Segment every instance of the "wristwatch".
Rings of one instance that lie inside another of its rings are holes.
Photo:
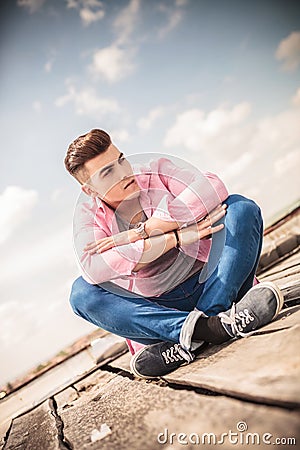
[[[144,239],[148,238],[149,237],[145,230],[145,223],[143,222],[138,222],[133,229],[138,235],[140,237]]]

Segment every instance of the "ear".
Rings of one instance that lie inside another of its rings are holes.
[[[87,195],[93,197],[97,197],[98,195],[98,194],[95,189],[91,186],[85,183],[81,187],[82,191]]]

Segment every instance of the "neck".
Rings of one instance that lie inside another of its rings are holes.
[[[129,200],[125,200],[121,202],[108,205],[110,206],[115,210],[117,210],[118,215],[122,218],[131,223],[135,223],[140,221],[141,217],[141,214],[143,210],[139,201],[139,198],[134,198]]]

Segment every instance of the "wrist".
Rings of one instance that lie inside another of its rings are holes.
[[[179,235],[179,232],[176,228],[175,230],[174,228],[173,233],[175,237],[175,248],[180,248],[181,244],[181,243]]]
[[[128,234],[129,242],[132,243],[133,243],[141,239],[142,239],[139,235],[135,230],[136,229],[130,229],[128,230]]]
[[[137,238],[133,241],[135,241],[139,239],[146,239],[149,237],[148,234],[145,229],[145,222],[140,222],[135,225],[135,226],[131,231],[133,232],[133,236],[135,234]]]

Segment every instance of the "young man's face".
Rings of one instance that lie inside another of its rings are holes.
[[[88,177],[88,179],[82,188],[88,195],[97,196],[112,206],[116,206],[124,200],[129,200],[138,196],[140,192],[140,188],[136,182],[130,163],[125,158],[121,152],[112,143],[105,152],[98,155],[84,164],[85,171]]]

